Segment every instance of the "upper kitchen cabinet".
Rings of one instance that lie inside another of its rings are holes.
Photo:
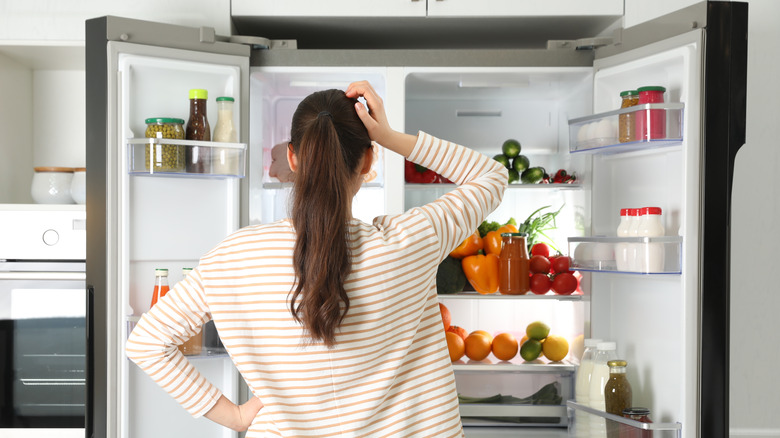
[[[319,2],[315,0],[291,0],[282,2],[267,0],[233,0],[231,6],[234,34],[272,39],[295,39],[299,49],[416,49],[429,48],[546,48],[548,40],[575,40],[608,34],[621,23],[623,14],[623,0],[550,0],[542,2],[535,0],[487,0],[480,2],[469,0],[397,0],[378,2],[367,2],[359,0],[340,0],[328,2]]]
[[[0,3],[0,40],[36,40],[85,41],[85,20],[101,16],[110,15],[198,27],[205,26],[215,28],[218,35],[230,35],[230,0],[136,0],[131,2],[124,0],[86,0],[62,2],[43,0],[7,0]]]

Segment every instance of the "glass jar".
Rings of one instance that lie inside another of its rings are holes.
[[[662,109],[651,109],[649,110],[640,110],[636,112],[636,140],[643,141],[662,139],[666,138],[666,111]],[[638,105],[657,103],[664,103],[664,94],[666,90],[663,86],[648,86],[638,88],[639,98]]]
[[[623,417],[642,423],[652,423],[651,419],[649,418],[650,410],[643,407],[631,407],[623,410],[622,415]],[[650,430],[645,430],[636,428],[629,425],[621,424],[619,438],[651,438],[654,433]]]
[[[155,280],[152,298],[150,308],[154,306],[159,300],[161,298],[167,294],[169,290],[168,277],[168,269],[163,268],[155,269]]]
[[[189,92],[190,108],[189,118],[186,127],[186,140],[211,141],[211,133],[209,123],[207,117],[207,107],[208,91],[204,89],[191,89]],[[210,172],[211,158],[211,148],[200,146],[188,146],[186,149],[186,169],[188,173],[206,173]]]
[[[620,416],[624,410],[630,407],[632,403],[632,388],[626,377],[626,370],[627,362],[624,360],[611,360],[607,362],[609,369],[609,378],[605,385],[605,404],[606,412],[612,414]],[[610,438],[619,438],[619,432],[618,423],[612,422],[608,422],[607,435]]]
[[[499,257],[499,290],[500,294],[515,295],[525,294],[530,290],[529,259],[526,241],[527,233],[502,233],[502,246]]]
[[[185,147],[181,145],[163,144],[149,144],[145,149],[145,159],[146,169],[155,172],[180,172],[184,170],[185,158]],[[145,138],[159,138],[176,139],[180,140],[185,138],[185,134],[183,126],[184,120],[176,118],[149,118],[145,120],[147,126],[145,133]]]
[[[634,119],[635,114],[632,112],[621,114],[618,116],[619,134],[619,143],[635,141],[635,123]],[[621,108],[626,108],[638,105],[639,101],[639,95],[637,90],[627,90],[620,93],[621,99]]]

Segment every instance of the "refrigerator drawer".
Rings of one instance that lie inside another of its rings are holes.
[[[614,415],[579,404],[569,399],[566,404],[568,411],[568,436],[581,436],[592,430],[594,426],[607,431],[610,435],[614,434],[623,437],[642,438],[646,437],[659,438],[680,438],[682,434],[682,424],[678,422],[670,423],[662,423],[658,422],[646,423]]]

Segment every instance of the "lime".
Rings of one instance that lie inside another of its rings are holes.
[[[540,182],[543,178],[545,173],[543,168],[539,167],[532,167],[527,169],[521,173],[521,182],[525,184],[535,184]]]
[[[519,155],[521,151],[521,146],[520,142],[514,139],[509,139],[504,142],[502,146],[502,150],[503,154],[510,158],[513,158]]]
[[[519,155],[513,159],[512,164],[513,169],[518,172],[522,172],[529,168],[530,163],[529,159],[523,155]]]
[[[520,348],[520,355],[524,360],[528,361],[532,361],[537,359],[540,355],[542,351],[542,345],[540,341],[533,339],[529,339],[528,341],[524,342]]]
[[[508,177],[508,183],[511,184],[517,182],[520,178],[520,174],[514,169],[509,168],[508,171],[509,176]]]
[[[493,157],[493,159],[499,162],[504,165],[507,169],[511,168],[510,161],[508,157],[502,154],[498,154]]]
[[[544,339],[548,336],[550,331],[550,327],[544,323],[539,321],[536,321],[529,324],[526,329],[526,333],[530,340],[536,340],[540,341]]]

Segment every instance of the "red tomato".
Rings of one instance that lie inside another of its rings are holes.
[[[536,273],[531,277],[530,282],[530,287],[531,291],[535,294],[542,295],[546,294],[551,288],[552,282],[549,277],[549,276],[543,273]]]
[[[549,246],[544,243],[537,243],[532,246],[531,251],[532,256],[535,255],[540,255],[545,257],[549,257],[550,255],[550,250]]]
[[[540,255],[535,255],[530,258],[529,268],[532,273],[540,273],[544,274],[548,273],[551,266],[551,264],[547,257]]]
[[[555,273],[568,273],[570,265],[570,260],[568,256],[558,256],[552,263],[552,268]]]
[[[569,295],[574,292],[577,288],[578,284],[577,280],[572,273],[567,272],[563,272],[556,275],[552,283],[551,288],[554,293],[561,295]]]

